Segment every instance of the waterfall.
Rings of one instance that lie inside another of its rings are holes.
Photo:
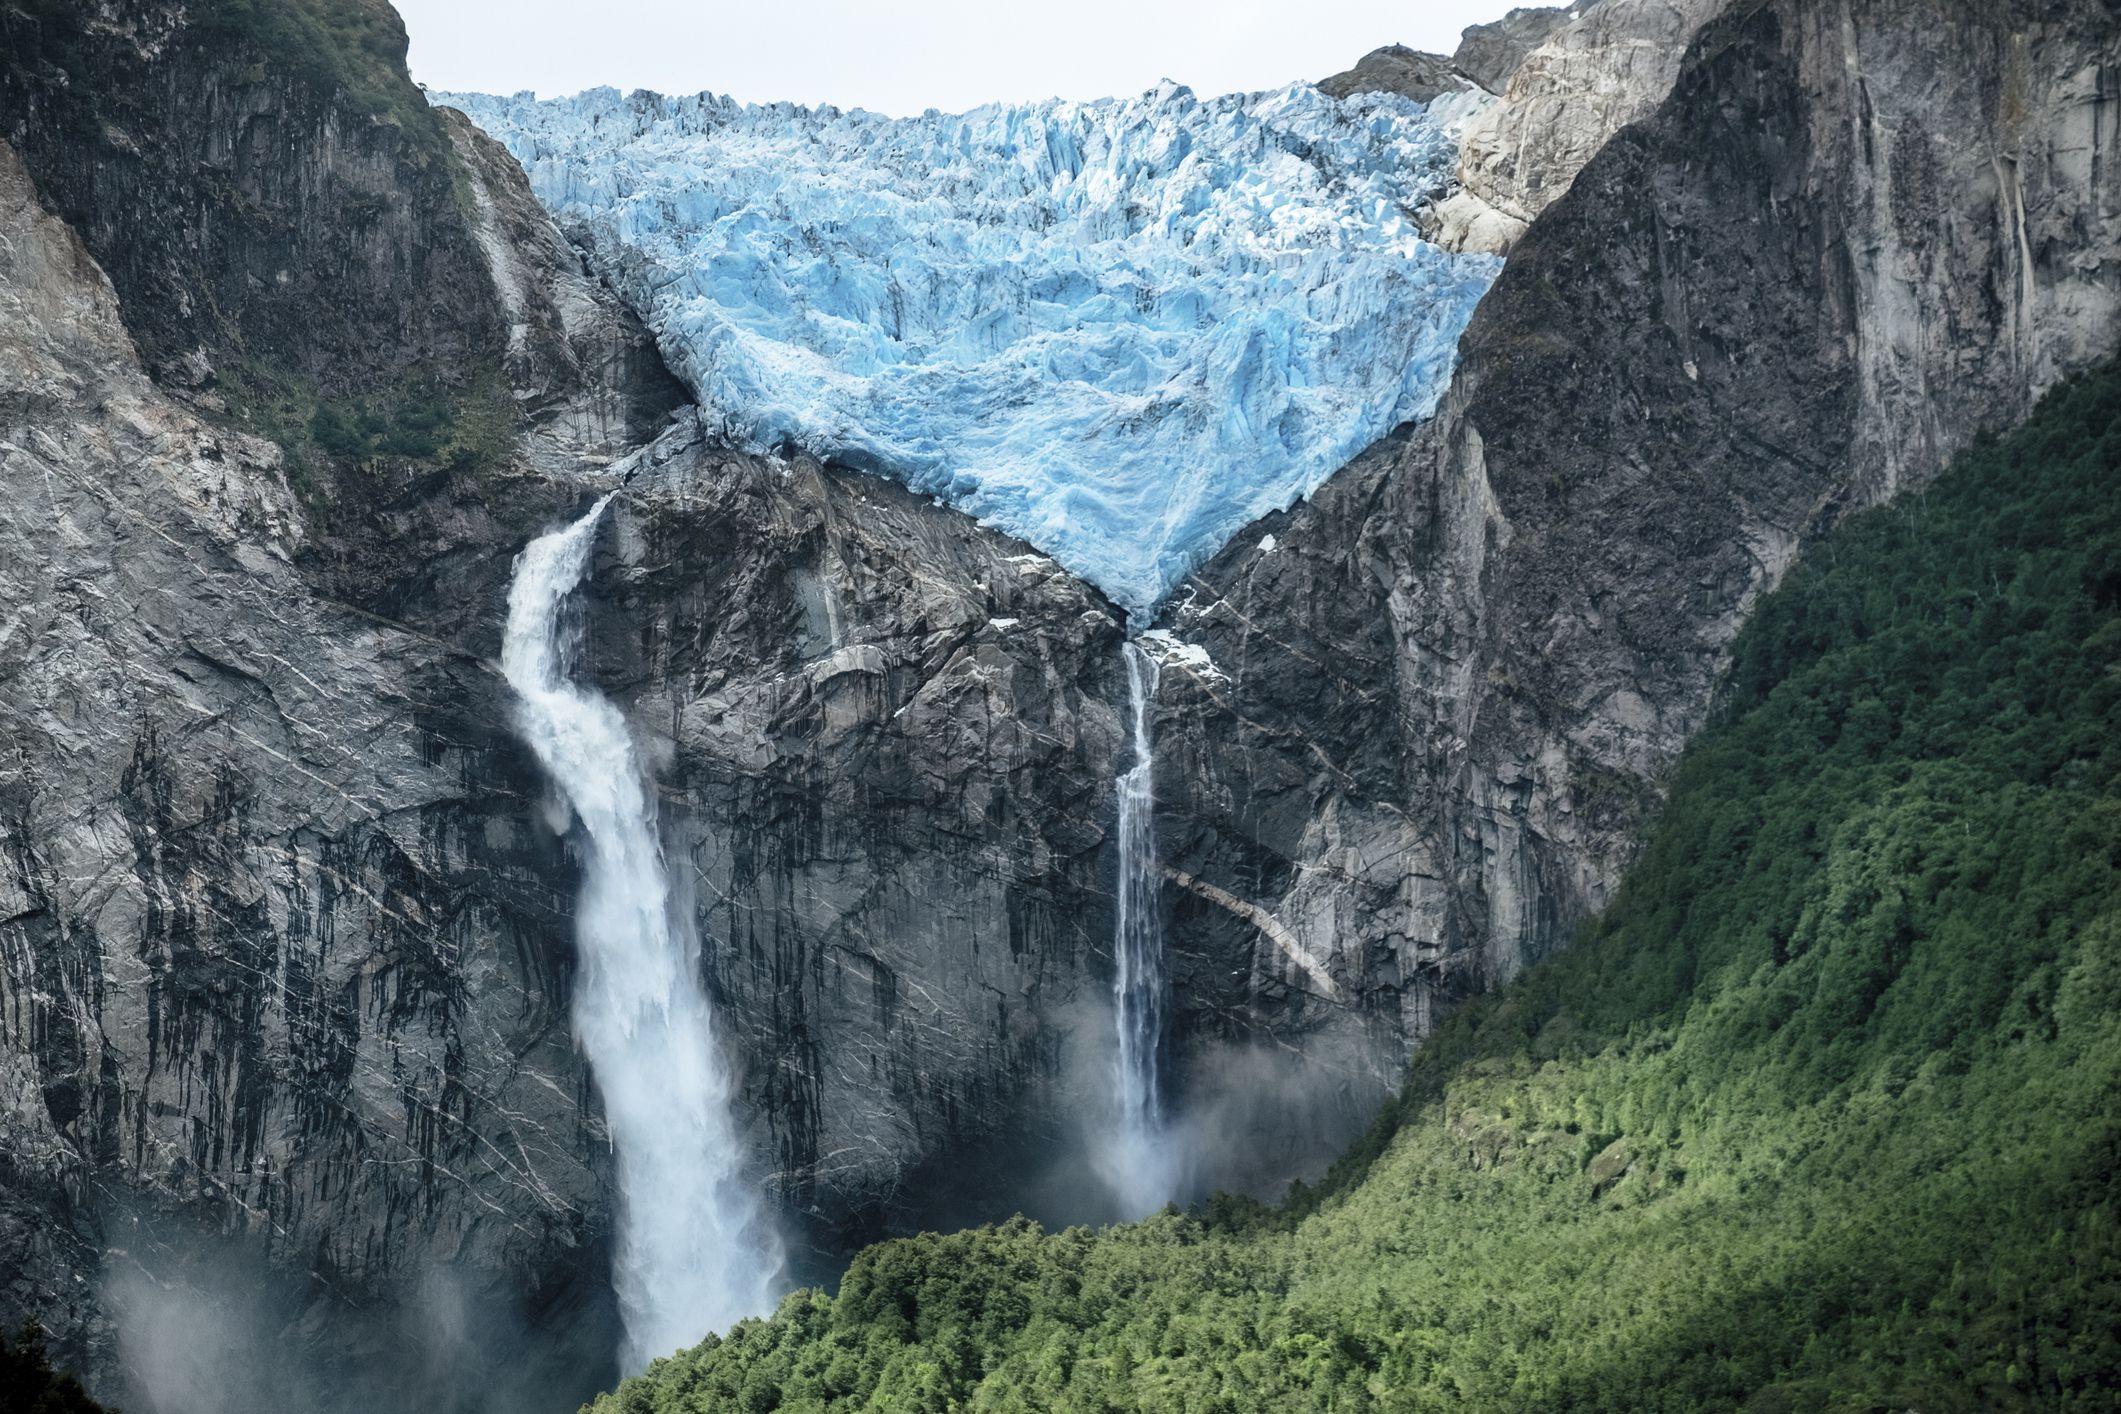
[[[502,671],[518,698],[516,725],[580,822],[585,871],[577,913],[578,965],[573,998],[573,1026],[602,1096],[616,1164],[619,1212],[613,1279],[626,1331],[621,1362],[628,1373],[743,1318],[769,1312],[781,1265],[778,1241],[740,1175],[741,1145],[732,1114],[732,1080],[715,1045],[712,1016],[699,976],[699,941],[688,908],[673,908],[650,792],[622,715],[609,700],[570,681],[561,609],[585,574],[608,494],[572,525],[532,541],[516,560],[502,653]]]
[[[1119,864],[1115,936],[1114,1006],[1117,1043],[1114,1059],[1115,1130],[1105,1159],[1106,1174],[1130,1219],[1158,1209],[1173,1196],[1176,1176],[1160,1098],[1157,1055],[1161,1035],[1164,988],[1158,896],[1161,882],[1154,841],[1153,755],[1148,714],[1160,677],[1157,662],[1132,639],[1123,648],[1128,677],[1133,764],[1117,780]]]

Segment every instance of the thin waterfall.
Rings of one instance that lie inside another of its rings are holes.
[[[741,1318],[770,1312],[782,1265],[779,1241],[740,1172],[742,1148],[732,1112],[733,1082],[715,1043],[714,1021],[699,975],[700,945],[689,909],[673,908],[651,793],[622,715],[607,699],[570,681],[561,610],[586,573],[608,494],[572,525],[532,541],[516,560],[501,662],[517,698],[516,725],[580,822],[585,868],[577,913],[578,965],[573,998],[573,1030],[597,1080],[615,1156],[619,1205],[614,1281],[625,1330],[620,1362],[628,1374]]]
[[[1133,763],[1117,780],[1119,875],[1116,910],[1114,1004],[1117,1044],[1114,1059],[1115,1130],[1104,1167],[1128,1218],[1150,1213],[1171,1199],[1175,1175],[1159,1088],[1158,1061],[1165,987],[1158,897],[1161,881],[1155,849],[1153,755],[1149,713],[1160,677],[1156,659],[1131,639],[1122,649],[1128,676]]]

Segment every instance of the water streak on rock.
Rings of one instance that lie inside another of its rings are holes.
[[[1161,1100],[1158,1069],[1165,987],[1158,896],[1161,879],[1154,838],[1153,748],[1148,714],[1160,677],[1156,660],[1136,642],[1128,641],[1123,650],[1127,667],[1133,764],[1117,781],[1120,868],[1116,915],[1114,1000],[1117,1045],[1114,1056],[1115,1129],[1106,1158],[1107,1177],[1130,1218],[1153,1211],[1174,1196],[1175,1160]]]

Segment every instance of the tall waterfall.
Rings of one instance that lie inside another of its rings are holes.
[[[1157,1055],[1162,1028],[1164,988],[1161,929],[1157,903],[1161,881],[1154,840],[1153,755],[1148,713],[1160,678],[1157,663],[1138,643],[1130,640],[1123,649],[1128,676],[1133,764],[1117,780],[1120,871],[1116,913],[1114,1003],[1117,1043],[1114,1059],[1115,1128],[1106,1157],[1107,1177],[1130,1218],[1153,1212],[1172,1197],[1176,1174],[1160,1098]]]
[[[578,968],[573,1001],[574,1029],[601,1091],[617,1168],[619,1216],[614,1282],[625,1326],[621,1362],[628,1372],[770,1307],[782,1264],[779,1243],[739,1174],[741,1146],[732,1115],[732,1080],[715,1045],[712,1016],[699,976],[699,942],[688,908],[673,908],[651,796],[623,718],[612,702],[571,682],[561,611],[585,572],[609,494],[572,525],[532,541],[516,560],[502,654],[502,670],[518,697],[516,725],[579,819],[585,848],[584,879],[577,914]]]

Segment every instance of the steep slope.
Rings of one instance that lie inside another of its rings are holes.
[[[0,404],[0,618],[10,636],[0,712],[0,1062],[8,1079],[0,1185],[1,1317],[44,1322],[63,1361],[124,1402],[172,1409],[567,1407],[609,1369],[610,1154],[596,1095],[567,1032],[575,867],[493,669],[510,558],[539,527],[630,477],[590,597],[604,686],[634,707],[701,910],[718,1000],[738,1017],[750,1172],[788,1207],[812,1265],[946,1191],[916,1177],[936,1165],[968,1202],[1013,1203],[1014,1183],[964,1157],[998,1139],[1038,1152],[1072,1137],[1064,1019],[1098,983],[1110,770],[1119,746],[1116,613],[1020,544],[863,480],[728,453],[702,436],[638,322],[581,267],[505,153],[384,70],[405,106],[365,107],[371,60],[398,62],[404,38],[386,6],[348,2],[255,10],[241,4],[10,8],[4,172]],[[321,344],[340,315],[376,340],[360,359]],[[218,302],[184,325],[169,280]],[[143,353],[200,340],[151,379]],[[421,364],[428,357],[475,372],[458,388]]]
[[[1566,192],[1576,175],[1620,129],[1654,111],[1671,90],[1690,39],[1706,21],[1726,9],[1726,0],[1604,0],[1579,7],[1511,65],[1497,101],[1470,118],[1463,134],[1457,189],[1436,206],[1425,223],[1433,238],[1448,249],[1509,253],[1537,215]],[[1502,62],[1512,50],[1501,46],[1489,57],[1494,39],[1476,29],[1467,30],[1461,63]],[[1512,20],[1526,33],[1532,17],[1515,13],[1499,25],[1506,36]]]
[[[337,1374],[355,1401],[411,1372],[357,1366],[443,1311],[498,1338],[540,1306],[583,1331],[524,1372],[533,1385],[592,1378],[600,1355],[602,1143],[576,1100],[583,1086],[562,1013],[567,968],[549,883],[559,851],[521,809],[533,786],[495,722],[500,696],[474,656],[314,594],[295,567],[304,531],[278,448],[175,405],[141,372],[109,285],[71,232],[43,211],[13,152],[0,148],[0,388],[0,470],[10,494],[0,518],[7,652],[0,720],[10,751],[0,770],[0,1064],[8,1078],[0,1230],[11,1278],[8,1318],[38,1317],[67,1361],[131,1397],[126,1378],[151,1378],[178,1409],[195,1382],[235,1409],[286,1399],[306,1354],[356,1360]],[[284,1347],[272,1336],[307,1313],[329,1333]],[[488,1392],[484,1375],[438,1386],[438,1404]]]
[[[607,1349],[608,1140],[564,1017],[576,868],[491,670],[510,556],[535,532],[622,484],[585,599],[597,687],[629,709],[700,915],[710,987],[735,1025],[753,1171],[788,1203],[819,1272],[860,1237],[1051,1198],[1086,1206],[1070,1152],[1106,1031],[1114,776],[1123,751],[1120,611],[1027,547],[873,478],[728,451],[687,412],[640,324],[551,225],[508,155],[404,83],[401,32],[380,3],[53,3],[1,12],[0,129],[11,145],[0,349],[0,622],[12,628],[0,723],[0,983],[2,1316],[47,1319],[63,1356],[111,1390],[127,1366],[171,1407],[446,1406],[565,1401]],[[1746,609],[1806,537],[1850,505],[1922,480],[1943,454],[2112,342],[2114,29],[2099,6],[1941,9],[1902,1],[1820,18],[1801,5],[1744,5],[1697,48],[1672,98],[1543,214],[1465,342],[1468,362],[1430,431],[1387,439],[1295,513],[1256,528],[1180,592],[1158,725],[1177,1101],[1247,1153],[1290,1131],[1214,1105],[1261,1096],[1259,1056],[1307,1067],[1299,1116],[1365,1104],[1445,1008],[1557,945],[1609,892]],[[232,1296],[243,1331],[194,1322]],[[1301,1148],[1266,1153],[1254,1175],[1301,1164]]]
[[[1181,587],[1163,625],[1218,670],[1166,672],[1159,718],[1162,858],[1189,879],[1249,903],[1280,926],[1279,940],[1192,890],[1166,890],[1174,957],[1180,1026],[1191,1035],[1261,1034],[1321,1048],[1330,1034],[1389,1059],[1426,1034],[1442,1011],[1565,943],[1577,920],[1605,905],[1753,602],[1841,513],[1921,485],[1954,447],[2023,415],[2037,391],[2121,344],[2121,190],[2111,96],[2121,82],[2121,32],[2103,0],[2063,5],[1868,4],[1837,11],[1761,0],[1736,7],[1697,38],[1670,99],[1613,140],[1527,235],[1466,331],[1454,384],[1435,421],[1378,445],[1296,511],[1261,522]],[[1213,966],[1249,940],[1253,966],[1236,976]],[[1323,967],[1339,996],[1328,995],[1294,953]]]
[[[1106,1232],[1043,1233],[1028,1223],[883,1245],[859,1259],[834,1298],[799,1292],[776,1315],[658,1366],[592,1407],[602,1411],[892,1409],[2106,1409],[2121,1373],[2121,1200],[2111,1182],[2121,1138],[2121,713],[2121,365],[2054,394],[2023,430],[1968,455],[1918,499],[1851,518],[1768,599],[1739,641],[1719,717],[1688,754],[1641,863],[1577,947],[1451,1019],[1421,1054],[1403,1098],[1317,1195],[1300,1192],[1279,1211],[1231,1201]]]
[[[1567,72],[1636,112],[1667,85],[1672,95],[1608,146],[1539,221],[1461,341],[1462,365],[1433,423],[1386,437],[1291,512],[1256,525],[1180,587],[1161,623],[1170,636],[1159,717],[1159,827],[1174,1004],[1167,1039],[1178,1098],[1206,1101],[1235,1045],[1294,1053],[1348,1105],[1381,1091],[1439,1014],[1567,940],[1577,919],[1604,903],[1751,602],[1840,513],[1920,481],[1978,429],[2021,415],[2038,390],[2112,348],[2120,309],[2121,225],[2106,103],[2121,57],[2105,6],[1862,6],[1831,22],[1804,6],[1744,3],[1711,25],[1678,64],[1674,49],[1701,11],[1611,0],[1573,16],[1548,43],[1610,37],[1617,53],[1579,52]],[[1656,83],[1621,82],[1654,51]]]

